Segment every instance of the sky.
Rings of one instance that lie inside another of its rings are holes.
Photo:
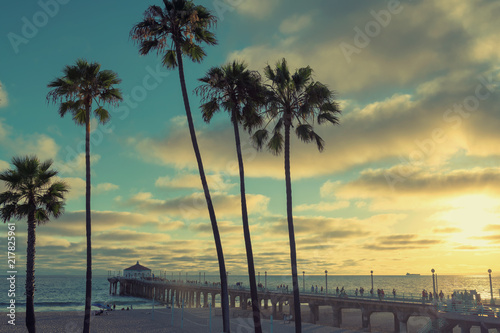
[[[208,69],[238,58],[259,72],[285,57],[293,70],[310,65],[315,78],[333,90],[342,110],[339,126],[320,125],[315,128],[326,142],[321,154],[314,145],[292,140],[291,163],[294,220],[299,270],[308,274],[369,275],[371,270],[380,275],[429,274],[432,267],[439,274],[486,274],[489,267],[498,275],[500,247],[500,67],[499,2],[494,0],[380,1],[198,0],[219,19],[214,31],[219,44],[205,48],[207,55],[201,64],[185,62],[186,80],[199,143],[220,229],[227,270],[233,275],[247,272],[241,217],[237,163],[233,133],[228,114],[220,113],[207,125],[201,117],[199,97],[193,92]],[[35,153],[40,159],[52,159],[59,175],[71,187],[63,216],[37,228],[36,274],[83,274],[86,266],[84,128],[75,124],[70,116],[60,118],[57,105],[47,103],[48,83],[79,58],[96,61],[119,75],[124,99],[117,107],[108,107],[112,118],[105,126],[92,121],[91,148],[92,170],[92,238],[94,275],[121,270],[139,262],[155,271],[217,274],[218,267],[211,227],[186,122],[178,74],[163,67],[156,53],[141,57],[129,34],[148,6],[163,2],[103,1],[45,0],[1,3],[0,7],[0,171],[11,167],[11,157]],[[246,132],[242,137],[250,225],[256,272],[290,275],[283,156],[255,150]],[[26,221],[17,221],[17,269],[25,271]],[[7,225],[1,225],[1,245],[6,243]]]

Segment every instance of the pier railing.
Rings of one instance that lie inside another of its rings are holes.
[[[379,295],[368,293],[361,294],[351,290],[345,290],[338,293],[335,291],[326,293],[326,291],[321,292],[301,291],[300,295],[309,296],[325,296],[330,298],[334,298],[356,300],[384,302],[395,302],[428,305],[434,305],[438,311],[466,315],[473,315],[495,317],[500,318],[500,307],[492,305],[478,303],[475,301],[458,299],[454,301],[449,298],[435,298],[431,299],[422,297],[421,294],[407,293],[402,293],[394,295]],[[221,283],[191,281],[177,280],[171,280],[160,278],[144,279],[151,283],[156,284],[168,283],[172,285],[181,286],[191,286],[199,288],[218,288]],[[293,294],[293,289],[284,287],[280,288],[271,288],[259,287],[258,292],[269,293]],[[250,292],[250,288],[240,284],[227,285],[230,290],[238,290]]]

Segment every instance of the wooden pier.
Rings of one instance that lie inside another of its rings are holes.
[[[471,326],[479,326],[482,333],[487,333],[489,329],[495,329],[500,333],[500,319],[496,316],[476,315],[442,311],[434,304],[412,300],[389,299],[382,300],[366,297],[340,297],[336,295],[312,294],[305,293],[300,295],[301,304],[308,304],[310,311],[310,321],[315,324],[319,319],[319,306],[330,306],[333,311],[333,327],[340,327],[342,320],[342,309],[361,309],[363,331],[371,331],[370,318],[373,313],[380,312],[388,312],[394,315],[394,332],[406,333],[408,319],[413,316],[424,316],[432,319],[428,331],[451,333],[454,327],[459,326],[462,333],[470,332]],[[110,294],[117,294],[152,299],[160,303],[188,307],[208,307],[209,302],[214,308],[216,296],[221,292],[219,285],[210,283],[183,283],[146,279],[129,279],[121,277],[110,277]],[[293,309],[293,294],[261,289],[258,294],[260,307],[266,309],[271,305],[273,317],[277,318],[278,313],[283,313],[283,306],[287,304]],[[251,298],[249,290],[239,287],[230,287],[228,291],[229,295],[230,307],[234,309],[237,305],[242,309],[252,308],[248,305]]]

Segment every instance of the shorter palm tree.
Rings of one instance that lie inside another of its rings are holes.
[[[5,222],[15,219],[27,218],[28,228],[27,243],[26,266],[26,325],[29,333],[36,332],[35,322],[34,303],[35,277],[34,272],[35,260],[36,226],[48,222],[51,216],[58,218],[64,211],[64,205],[65,195],[69,188],[63,181],[52,181],[58,172],[51,169],[52,161],[40,162],[38,158],[34,156],[25,157],[13,157],[12,162],[15,168],[0,172],[0,180],[5,182],[7,191],[0,193],[0,218]]]

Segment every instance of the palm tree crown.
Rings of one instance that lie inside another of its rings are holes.
[[[133,27],[130,34],[131,38],[140,44],[140,54],[145,55],[154,49],[159,53],[163,54],[163,64],[169,68],[176,68],[179,64],[176,55],[178,49],[183,55],[196,62],[201,62],[206,54],[202,47],[198,45],[203,42],[213,46],[217,43],[215,35],[207,29],[216,23],[216,18],[205,7],[194,5],[192,1],[180,0],[164,1],[164,9],[158,6],[151,6],[144,12],[144,20]]]
[[[0,194],[0,218],[5,222],[14,219],[19,219],[27,217],[32,213],[37,224],[48,222],[51,216],[55,218],[59,217],[64,211],[64,197],[68,189],[67,185],[61,181],[52,182],[52,178],[58,174],[58,172],[50,169],[53,161],[49,160],[41,163],[37,157],[14,157],[12,160],[15,169],[10,169],[0,173],[0,180],[4,181],[8,190]]]
[[[86,124],[87,114],[90,110],[92,103],[94,102],[98,105],[94,110],[94,114],[101,123],[107,122],[110,117],[109,112],[102,106],[106,103],[117,104],[122,98],[121,91],[113,86],[121,82],[116,73],[110,70],[100,70],[101,65],[95,62],[89,63],[85,60],[79,58],[74,66],[66,66],[63,70],[64,76],[56,79],[48,84],[48,88],[53,88],[47,96],[47,99],[55,103],[60,101],[59,112],[60,116],[64,117],[68,111],[71,113],[75,122],[80,125]]]
[[[217,67],[213,67],[207,72],[205,76],[199,79],[203,84],[196,89],[197,93],[202,95],[202,102],[201,109],[204,120],[208,122],[212,119],[213,115],[221,109],[223,109],[230,113],[232,122],[243,124],[244,128],[249,130],[262,124],[262,116],[259,112],[261,106],[265,103],[266,93],[266,89],[261,83],[261,78],[258,72],[248,70],[247,65],[243,62],[233,61],[232,63]]]
[[[294,120],[297,124],[295,131],[298,138],[305,142],[315,142],[319,151],[324,149],[324,141],[313,129],[313,125],[316,120],[319,125],[328,122],[335,125],[339,123],[338,115],[341,111],[339,106],[334,100],[335,94],[325,85],[312,79],[312,69],[308,66],[299,69],[292,75],[284,58],[276,64],[276,68],[272,69],[269,65],[265,67],[264,71],[266,78],[271,81],[269,85],[270,93],[268,103],[268,111],[269,121],[275,121],[271,138],[267,142],[269,132],[266,128],[256,131],[253,137],[258,148],[262,147],[266,141],[268,149],[275,154],[279,154],[283,151],[284,138],[282,133],[285,125],[293,126]]]

